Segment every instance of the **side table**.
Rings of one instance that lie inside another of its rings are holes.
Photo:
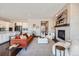
[[[57,50],[59,50],[60,52],[60,57],[61,55],[61,51],[64,51],[63,52],[63,56],[65,56],[65,48],[63,46],[59,46],[57,45],[55,49],[55,57],[57,54]]]

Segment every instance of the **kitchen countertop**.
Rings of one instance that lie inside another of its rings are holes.
[[[19,33],[21,33],[17,31],[13,32],[5,31],[1,31],[0,34],[0,45],[1,45],[9,41],[10,40],[10,36],[14,36]]]

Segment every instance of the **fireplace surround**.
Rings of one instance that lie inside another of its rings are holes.
[[[58,41],[68,41],[70,38],[70,31],[68,30],[70,30],[68,26],[66,27],[57,27],[55,28],[56,38]]]

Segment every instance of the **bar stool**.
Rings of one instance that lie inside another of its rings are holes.
[[[61,51],[64,51],[63,52],[63,56],[65,56],[65,48],[62,46],[56,46],[55,51],[55,57],[57,54],[57,50],[59,50],[60,52],[60,57],[61,55]]]

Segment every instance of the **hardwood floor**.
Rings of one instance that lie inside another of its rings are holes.
[[[4,42],[6,43],[0,44],[0,56],[16,56],[17,54],[21,49],[22,48],[17,48],[10,50],[8,49],[10,45],[9,42]]]
[[[38,44],[38,39],[36,38],[34,38],[30,45],[26,48],[28,49],[23,48],[17,55],[18,56],[52,56],[52,47],[54,43],[54,41],[49,39],[47,40],[50,41],[46,44]]]
[[[9,54],[9,49],[8,51],[9,43],[10,42],[7,42],[1,45],[0,46],[0,56],[8,56]]]

